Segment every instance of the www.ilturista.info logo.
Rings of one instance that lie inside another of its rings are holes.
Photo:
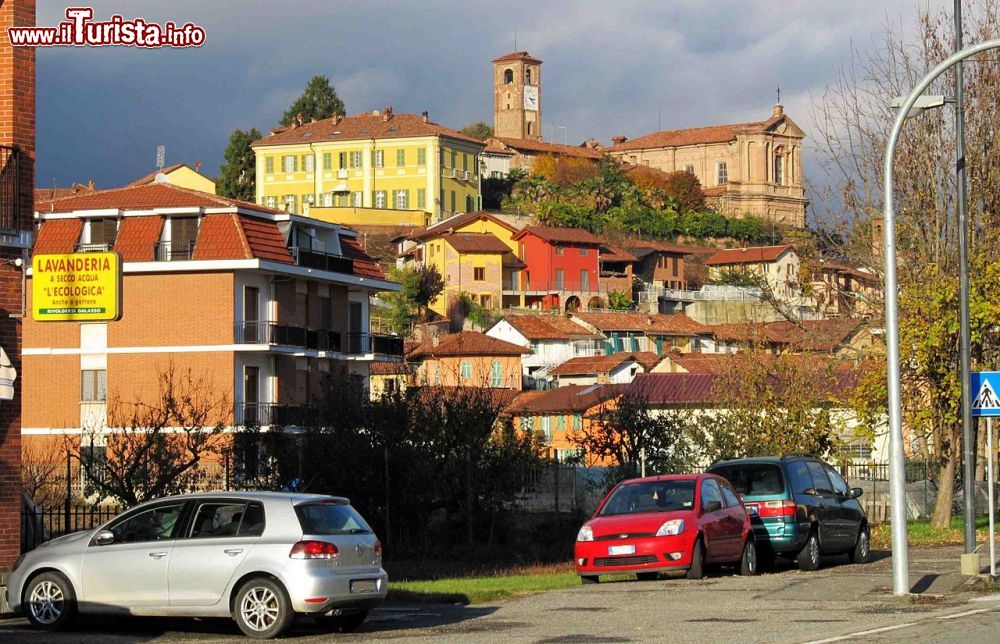
[[[199,47],[205,42],[205,29],[190,22],[180,26],[170,20],[162,25],[139,18],[127,20],[116,13],[107,21],[92,21],[94,9],[86,7],[72,7],[65,10],[66,21],[61,22],[55,27],[8,27],[8,33],[11,45],[26,47],[77,46],[132,46],[148,48],[175,47]]]

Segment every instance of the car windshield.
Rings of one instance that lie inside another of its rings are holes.
[[[784,494],[786,490],[781,469],[776,465],[764,463],[745,463],[728,465],[712,468],[711,472],[727,479],[741,496],[747,497]]]
[[[341,503],[327,502],[296,505],[295,511],[304,535],[329,535],[362,534],[371,533],[371,529],[361,516],[349,505]]]
[[[694,503],[695,487],[695,480],[662,480],[623,484],[616,489],[600,511],[600,515],[604,516],[651,512],[661,512],[691,509]]]

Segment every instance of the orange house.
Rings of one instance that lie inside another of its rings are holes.
[[[417,364],[415,378],[417,386],[469,386],[513,389],[520,391],[522,387],[522,355],[532,353],[529,349],[515,344],[496,339],[478,332],[462,332],[426,341],[410,351],[406,357],[407,361]]]
[[[583,386],[579,384],[546,391],[526,391],[519,395],[506,410],[517,428],[524,432],[532,432],[545,446],[545,456],[561,462],[582,454],[582,449],[573,439],[575,434],[596,427],[601,411],[613,407],[628,385]],[[586,466],[604,466],[613,465],[608,460],[599,456],[584,454]]]

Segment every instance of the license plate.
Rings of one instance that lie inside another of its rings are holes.
[[[609,546],[608,551],[609,556],[624,555],[631,555],[635,554],[635,545],[619,545],[617,546]]]
[[[352,580],[350,584],[350,591],[352,594],[361,593],[372,593],[377,592],[377,580]]]

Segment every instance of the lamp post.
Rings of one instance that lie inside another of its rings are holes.
[[[966,58],[985,51],[1000,48],[1000,39],[992,39],[957,52],[936,66],[922,78],[899,107],[888,140],[884,162],[884,226],[885,295],[890,451],[890,496],[892,508],[892,544],[893,594],[902,595],[909,593],[908,564],[908,547],[906,535],[905,475],[902,424],[898,313],[898,288],[896,270],[895,229],[893,194],[893,166],[894,154],[904,122],[920,99],[924,91],[944,72]],[[963,400],[963,404],[968,405],[971,401]]]

